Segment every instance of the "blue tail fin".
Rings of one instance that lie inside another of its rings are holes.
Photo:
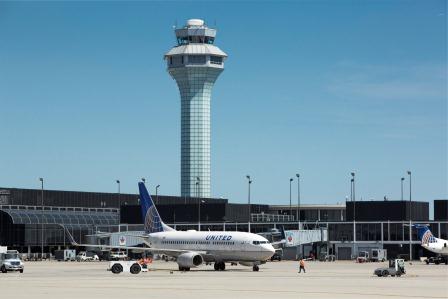
[[[171,230],[173,229],[163,223],[154,203],[145,186],[143,182],[139,182],[138,187],[139,185],[140,201],[141,209],[145,232],[148,233],[162,232],[163,231]]]
[[[429,229],[426,225],[418,224],[414,224],[416,225],[413,225],[417,230],[418,237],[422,244],[423,244],[433,243],[437,241]]]

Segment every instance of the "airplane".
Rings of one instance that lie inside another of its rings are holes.
[[[145,234],[140,236],[132,236],[141,238],[143,242],[147,247],[138,247],[116,246],[89,244],[78,244],[72,239],[73,245],[78,246],[93,247],[126,249],[142,251],[148,251],[157,254],[162,254],[175,258],[180,271],[188,271],[193,267],[197,267],[205,263],[214,263],[214,269],[217,271],[224,271],[226,266],[225,263],[238,263],[244,266],[251,266],[254,271],[259,271],[259,265],[264,263],[275,253],[275,249],[267,239],[259,235],[247,232],[229,231],[198,231],[194,230],[182,231],[177,231],[164,223],[161,218],[154,203],[143,182],[139,182],[139,187],[141,211],[144,224]]]
[[[448,240],[446,240],[434,237],[427,225],[419,224],[412,225],[417,229],[418,237],[421,241],[421,246],[426,249],[430,251],[441,255],[448,256]]]

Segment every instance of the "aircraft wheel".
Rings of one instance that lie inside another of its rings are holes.
[[[130,267],[130,271],[132,274],[136,274],[140,273],[141,269],[140,265],[139,265],[136,263],[135,263]]]
[[[117,263],[113,265],[111,269],[111,272],[115,274],[118,274],[122,272],[123,270],[123,268],[121,264],[119,264]]]
[[[436,266],[437,265],[440,263],[437,259],[435,262]]]
[[[219,265],[219,269],[220,271],[224,271],[225,269],[225,263],[224,262],[220,262]]]
[[[259,270],[259,269],[258,265],[254,265],[253,267],[253,271],[258,272]]]
[[[223,262],[215,262],[214,267],[215,271],[224,271],[225,269],[225,263]]]

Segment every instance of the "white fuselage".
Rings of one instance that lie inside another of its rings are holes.
[[[248,262],[265,261],[271,257],[275,251],[272,245],[265,238],[255,234],[242,232],[216,231],[163,231],[165,232],[152,233],[148,235],[149,239],[149,246],[156,249],[178,250],[182,250],[201,253],[205,262],[217,262],[244,261]]]
[[[448,241],[443,239],[435,238],[436,242],[433,242],[425,244],[421,244],[422,247],[432,252],[444,255],[448,255]]]

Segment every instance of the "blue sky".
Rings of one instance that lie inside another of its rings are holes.
[[[172,25],[182,26],[188,18],[204,18],[209,25],[218,29],[217,45],[229,54],[224,71],[215,86],[212,98],[212,196],[228,198],[234,202],[245,202],[247,197],[246,173],[253,177],[252,203],[289,204],[289,178],[299,172],[301,176],[302,202],[307,203],[341,203],[350,192],[350,172],[355,169],[357,178],[356,193],[358,199],[400,199],[400,179],[409,168],[413,174],[413,200],[428,200],[447,197],[447,60],[446,35],[447,9],[445,1],[353,1],[217,2],[174,1],[106,2],[1,2],[0,8],[0,186],[32,188],[39,187],[38,177],[44,177],[48,189],[116,192],[115,179],[120,179],[122,192],[137,193],[138,178],[146,177],[152,190],[158,183],[162,194],[176,195],[180,194],[180,101],[177,87],[166,71],[163,56],[175,43]],[[294,180],[293,199],[297,196]],[[407,180],[405,198],[409,197]]]

